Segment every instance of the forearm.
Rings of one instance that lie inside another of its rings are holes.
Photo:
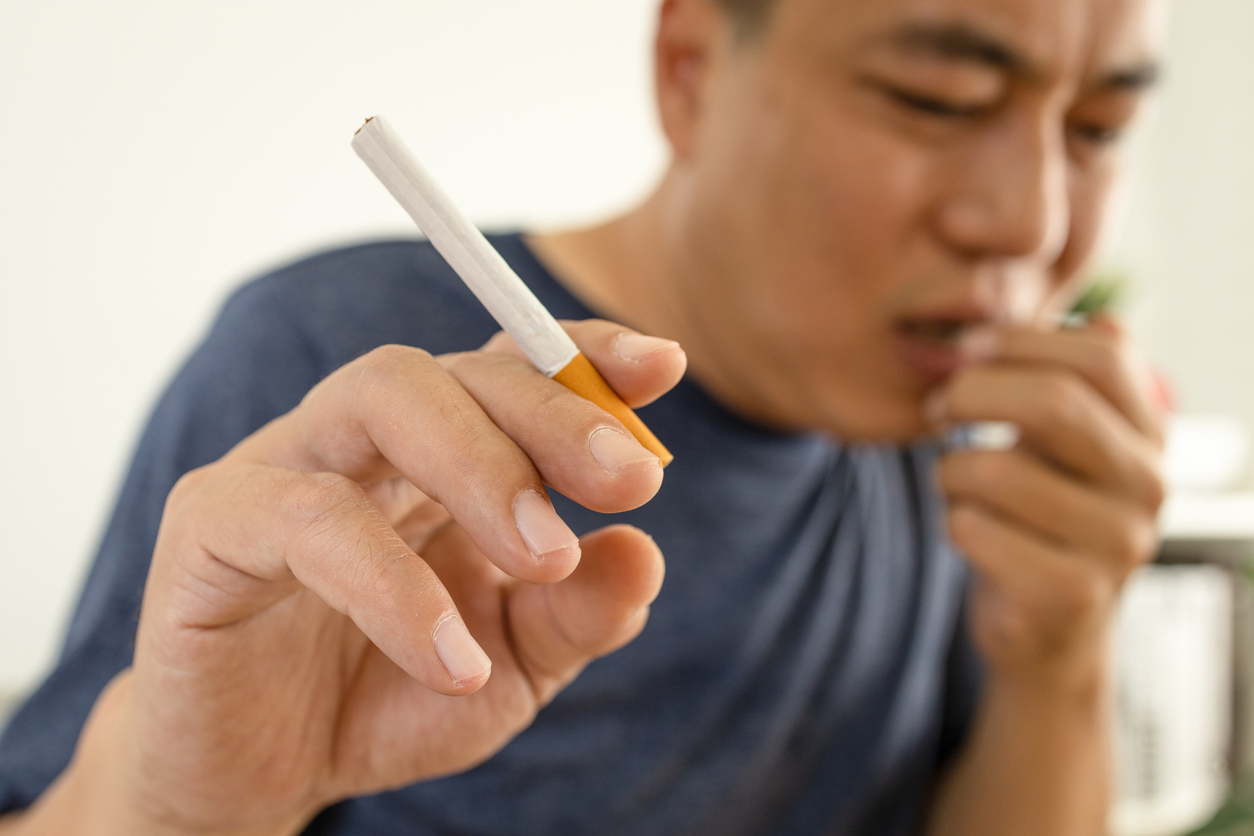
[[[0,836],[40,836],[65,833],[88,834],[104,832],[104,828],[117,821],[113,810],[107,809],[113,793],[107,783],[118,773],[116,752],[111,765],[108,753],[118,735],[118,728],[129,688],[125,674],[108,686],[95,705],[85,725],[70,765],[27,811],[9,816],[0,822]]]
[[[1057,836],[1101,836],[1105,834],[1111,782],[1107,685],[1104,673],[1095,673],[1087,686],[1059,693],[1043,687],[993,680],[977,714],[970,740],[939,785],[929,824],[928,836]]]
[[[129,674],[123,674],[108,687],[96,704],[85,726],[71,764],[28,811],[0,818],[0,836],[59,836],[70,833],[83,836],[130,833],[146,836],[288,836],[303,830],[304,820],[230,831],[190,830],[162,820],[139,804],[123,765],[127,755],[126,714],[129,692]]]

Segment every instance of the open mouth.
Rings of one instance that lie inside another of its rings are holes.
[[[910,370],[927,385],[936,384],[967,364],[968,360],[962,350],[962,342],[965,336],[977,327],[987,324],[987,319],[941,318],[903,320],[896,328],[896,342],[899,356]]]
[[[956,350],[965,334],[980,323],[969,320],[955,320],[937,319],[931,320],[907,321],[900,324],[899,329],[906,337],[935,345]]]

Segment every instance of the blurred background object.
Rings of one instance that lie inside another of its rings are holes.
[[[1175,836],[1204,824],[1197,833],[1254,836],[1254,635],[1254,493],[1242,491],[1252,443],[1246,422],[1228,415],[1176,415],[1169,421],[1164,466],[1171,492],[1161,517],[1163,544],[1157,562],[1141,571],[1127,586],[1117,624],[1114,667],[1117,682],[1115,740],[1119,796],[1111,820],[1115,836]]]
[[[551,226],[603,216],[648,190],[666,158],[652,110],[649,44],[657,0],[458,0],[304,0],[224,0],[214,3],[19,1],[0,6],[0,321],[0,682],[0,707],[33,684],[50,662],[137,433],[161,386],[200,336],[231,287],[275,263],[363,237],[413,234],[406,219],[362,169],[347,143],[365,116],[385,111],[473,218],[488,227]],[[1167,74],[1154,114],[1131,139],[1131,173],[1103,259],[1126,273],[1127,316],[1136,339],[1175,388],[1178,409],[1167,466],[1175,491],[1164,513],[1164,562],[1133,582],[1119,627],[1126,646],[1120,658],[1124,779],[1116,823],[1124,834],[1178,833],[1203,821],[1247,761],[1249,649],[1245,567],[1254,534],[1248,431],[1254,419],[1254,159],[1254,1],[1180,0],[1174,7]],[[1239,794],[1216,827],[1241,826]]]
[[[1212,815],[1229,790],[1229,755],[1234,725],[1232,664],[1234,578],[1221,567],[1208,565],[1150,566],[1126,590],[1116,631],[1116,748],[1119,800],[1113,815],[1113,831],[1120,836],[1165,836],[1182,833]]]
[[[1227,415],[1177,415],[1170,419],[1164,458],[1164,474],[1173,492],[1198,492],[1209,493],[1231,491],[1239,487],[1247,472],[1250,452],[1249,426],[1238,417]]]

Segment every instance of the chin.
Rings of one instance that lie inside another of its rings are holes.
[[[820,424],[823,431],[843,441],[865,444],[885,444],[906,445],[934,438],[935,432],[924,419],[924,405],[921,399],[904,399],[899,397],[878,399],[847,399]]]

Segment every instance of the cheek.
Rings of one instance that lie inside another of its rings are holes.
[[[772,146],[764,149],[765,169],[772,173],[756,203],[754,225],[766,239],[762,269],[771,271],[774,280],[756,285],[770,297],[755,300],[755,304],[785,310],[798,338],[809,339],[814,349],[833,351],[842,345],[865,341],[889,320],[890,303],[899,295],[897,285],[910,273],[905,262],[909,252],[922,166],[884,135],[864,127],[859,121],[822,103],[798,102]]]
[[[853,117],[834,114],[821,121],[808,136],[809,171],[795,185],[808,213],[825,221],[823,233],[817,237],[823,246],[822,256],[842,265],[842,275],[852,283],[883,284],[900,275],[918,229],[925,168],[922,155],[901,145],[882,132],[869,129]]]

